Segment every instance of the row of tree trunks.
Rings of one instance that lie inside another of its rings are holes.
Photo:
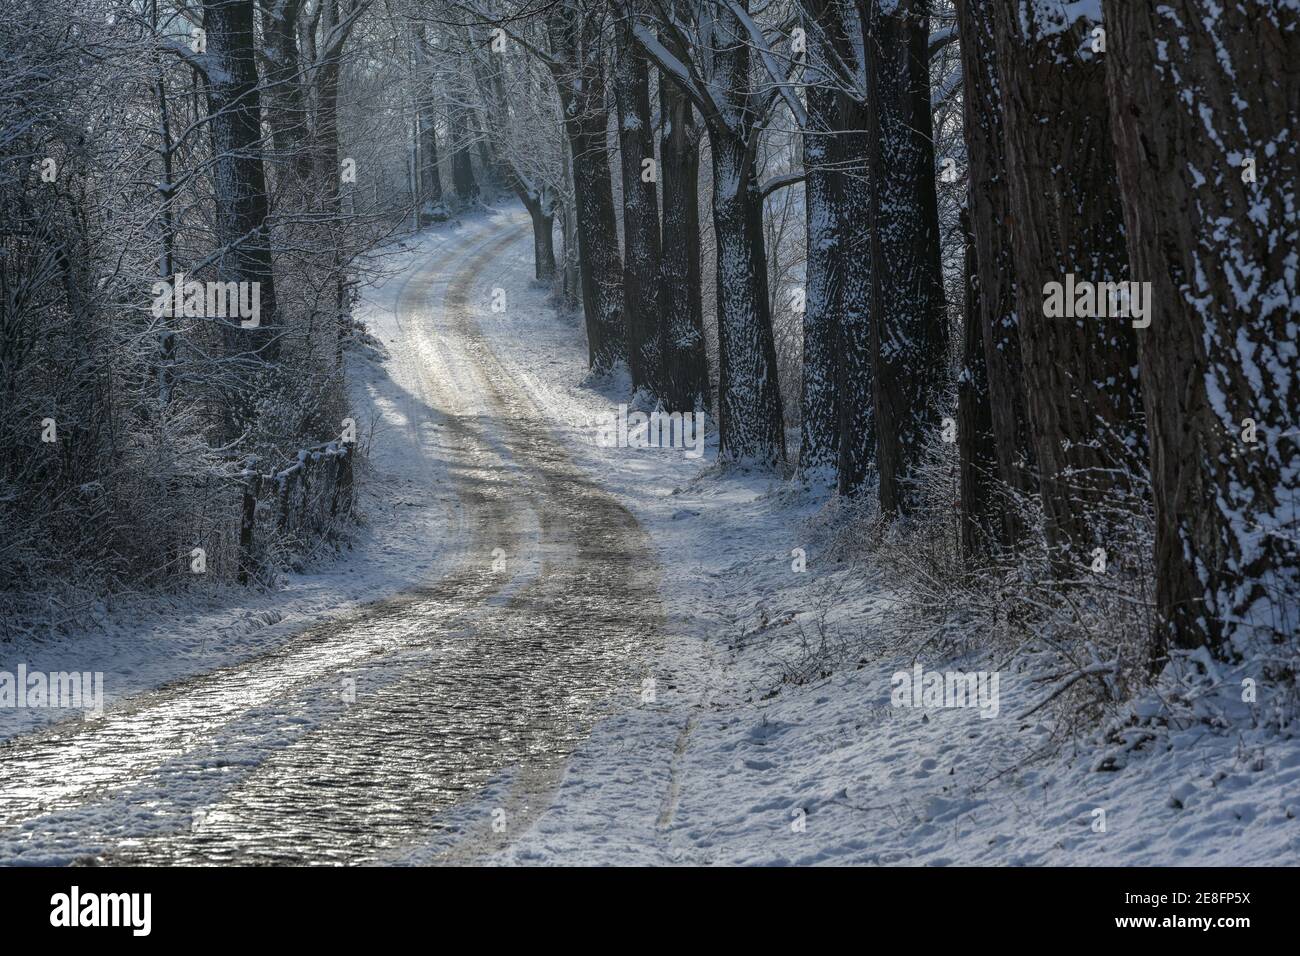
[[[1035,446],[1048,541],[1059,569],[1078,568],[1092,550],[1111,543],[1116,502],[1138,491],[1130,478],[1143,470],[1146,448],[1134,330],[1128,318],[1048,317],[1044,310],[1047,283],[1067,281],[1067,273],[1092,283],[1125,281],[1130,277],[1107,105],[1104,62],[1092,48],[1093,24],[1083,7],[1052,9],[1030,4],[1018,14],[1015,7],[993,2],[997,56],[1004,111],[1007,171],[1026,401]],[[1076,18],[1067,24],[1059,21],[1067,11]]]
[[[716,248],[716,279],[719,344],[719,457],[722,462],[770,467],[785,461],[784,432],[768,286],[763,219],[763,199],[757,179],[756,159],[766,92],[753,88],[748,41],[722,6],[692,0],[675,3],[652,0],[661,39],[656,40],[645,23],[633,25],[636,42],[658,66],[664,79],[678,88],[699,111],[710,139],[712,166],[712,207]],[[747,11],[747,1],[736,5]],[[625,13],[627,2],[618,5]]]
[[[1296,345],[1298,216],[1296,116],[1300,115],[1300,24],[1295,3],[1220,4],[1203,0],[1169,0],[1159,5],[1105,0],[1107,86],[1132,276],[1153,283],[1151,326],[1139,332],[1142,386],[1151,443],[1150,454],[1157,537],[1155,559],[1159,616],[1157,656],[1167,643],[1185,647],[1208,645],[1222,658],[1269,655],[1272,642],[1294,637],[1300,627],[1300,557],[1297,553],[1296,503],[1300,496],[1300,455],[1295,414],[1300,404],[1300,365]]]
[[[935,384],[943,381],[946,349],[946,326],[941,273],[929,79],[929,0],[871,0],[867,16],[868,122],[871,243],[873,251],[871,349],[880,504],[885,513],[904,514],[911,508],[916,496],[916,472],[926,443],[937,431]]]

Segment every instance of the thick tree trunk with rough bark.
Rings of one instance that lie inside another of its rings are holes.
[[[973,235],[982,329],[998,478],[1011,490],[1023,496],[1036,492],[1035,455],[1030,435],[1022,361],[1010,227],[1011,219],[1005,160],[1005,138],[994,42],[993,0],[957,0],[963,72],[963,126],[968,155],[969,213]],[[1003,547],[1009,546],[1027,531],[1016,510],[1003,507],[998,538]]]
[[[720,456],[727,461],[775,465],[785,460],[783,424],[767,285],[767,270],[761,196],[753,175],[753,164],[745,160],[746,145],[724,134],[712,139],[714,192],[713,212],[717,253],[717,293],[719,328]]]
[[[628,358],[624,318],[623,269],[620,255],[607,142],[608,114],[605,103],[605,60],[602,45],[604,25],[600,18],[565,2],[550,20],[549,30],[556,61],[551,64],[565,117],[575,195],[579,271],[591,370],[603,375]]]
[[[261,0],[263,55],[268,65],[264,79],[268,99],[267,120],[272,132],[276,161],[292,171],[298,178],[305,178],[311,170],[311,153],[308,144],[309,120],[297,38],[298,22],[303,0]]]
[[[580,278],[588,338],[590,368],[597,372],[609,372],[619,362],[626,360],[626,331],[623,316],[623,270],[619,254],[617,225],[608,157],[605,144],[607,120],[604,110],[599,110],[597,115],[567,120],[571,146],[576,204]]]
[[[806,225],[805,296],[803,318],[803,347],[800,410],[801,416],[798,470],[800,479],[811,483],[838,484],[839,420],[836,388],[840,353],[835,305],[843,256],[837,202],[843,173],[832,166],[829,157],[839,123],[839,97],[816,67],[821,44],[813,43],[808,53],[810,60],[805,72],[807,121],[803,134],[803,153]]]
[[[946,338],[933,151],[928,56],[928,0],[873,0],[868,8],[867,53],[870,95],[868,99],[872,242],[874,263],[871,331],[879,487],[882,510],[906,514],[915,495],[915,473],[926,443],[937,433],[936,386],[943,381]]]
[[[1103,56],[1092,51],[1092,23],[1081,5],[1027,5],[1019,15],[1013,5],[995,4],[995,32],[1003,100],[1013,245],[1027,405],[1036,448],[1047,535],[1058,569],[1080,568],[1095,547],[1113,548],[1114,510],[1134,489],[1131,477],[1145,468],[1146,448],[1134,331],[1130,318],[1047,316],[1044,302],[1048,283],[1126,281],[1129,275],[1106,97]]]
[[[628,358],[634,388],[643,387],[657,393],[662,386],[662,321],[656,289],[660,274],[660,243],[657,183],[649,91],[649,68],[647,59],[632,39],[627,18],[617,26],[618,46],[613,79],[618,118],[621,163],[624,249],[624,300],[628,346]],[[648,172],[643,162],[648,159],[652,163]]]
[[[717,24],[711,34],[718,90],[723,100],[724,119],[731,118],[735,126],[724,125],[716,116],[709,124],[713,178],[713,212],[716,252],[719,341],[719,458],[725,461],[772,466],[785,462],[784,431],[768,285],[762,198],[756,176],[755,152],[760,131],[752,92],[748,44],[735,31]]]
[[[876,417],[872,343],[874,262],[872,258],[870,173],[864,158],[869,152],[866,129],[867,119],[864,105],[843,95],[840,99],[841,131],[832,145],[829,157],[834,167],[846,171],[838,177],[837,214],[839,277],[832,305],[838,326],[836,344],[839,354],[836,369],[839,459],[838,464],[839,493],[854,497],[869,488],[876,473]]]
[[[803,136],[807,227],[806,291],[801,412],[801,447],[799,467],[801,478],[837,485],[841,494],[856,495],[868,487],[874,474],[875,444],[870,332],[872,270],[866,129],[867,119],[863,105],[838,89],[828,63],[834,58],[850,64],[856,59],[844,19],[845,4],[840,0],[813,0],[807,6],[813,21],[808,27],[806,116]]]
[[[700,226],[698,210],[699,150],[701,131],[688,98],[661,74],[659,83],[662,121],[660,147],[663,200],[661,278],[659,289],[660,312],[663,317],[661,350],[663,374],[662,397],[669,410],[688,411],[707,408],[709,384],[703,325],[701,271]]]
[[[1296,510],[1300,494],[1300,446],[1295,415],[1300,405],[1300,366],[1296,346],[1298,218],[1296,117],[1300,115],[1300,26],[1295,3],[1220,4],[1199,0],[1169,0],[1159,6],[1106,0],[1107,80],[1133,278],[1153,283],[1151,325],[1138,331],[1143,391],[1151,440],[1152,485],[1157,526],[1156,571],[1159,624],[1155,659],[1167,645],[1208,646],[1222,660],[1275,655],[1270,645],[1300,632],[1300,560]]]
[[[254,53],[254,9],[252,0],[214,0],[203,7],[203,25],[207,40],[207,55],[212,66],[207,76],[207,101],[213,152],[213,172],[217,239],[220,249],[216,272],[221,282],[258,283],[260,298],[259,326],[246,330],[236,316],[222,321],[223,337],[228,356],[253,354],[273,362],[279,355],[278,323],[270,243],[269,206],[262,154],[259,82]]]
[[[871,487],[876,461],[875,409],[871,341],[873,253],[870,227],[871,193],[869,186],[867,115],[864,103],[835,86],[848,77],[837,77],[830,67],[834,61],[854,75],[862,69],[861,54],[865,18],[862,0],[808,0],[808,69],[817,82],[807,88],[805,144],[806,193],[808,217],[808,311],[805,315],[804,391],[803,402],[804,428],[801,470],[824,468],[828,478],[836,479],[840,495],[854,496]],[[826,426],[834,430],[829,447],[823,445]],[[806,159],[811,148],[815,161]]]

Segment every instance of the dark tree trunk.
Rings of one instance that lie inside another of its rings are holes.
[[[331,268],[333,275],[336,340],[336,365],[342,367],[344,346],[351,333],[351,315],[346,303],[345,261],[341,250],[341,224],[343,210],[339,144],[338,111],[340,60],[337,52],[325,60],[316,74],[316,178],[324,192],[323,207],[328,216],[324,225],[332,232],[327,238],[331,248]],[[338,21],[337,0],[321,0],[324,6],[324,28],[327,33]]]
[[[982,300],[975,238],[970,228],[968,213],[963,209],[962,222],[965,245],[966,296],[964,306],[962,368],[958,378],[957,440],[959,453],[959,470],[961,533],[963,552],[968,556],[987,554],[997,537],[1000,524],[996,491],[997,466],[985,353]]]
[[[582,297],[588,334],[590,368],[597,372],[607,372],[626,359],[622,264],[619,255],[617,226],[610,171],[605,141],[606,115],[602,109],[596,116],[569,121],[577,216],[577,234]]]
[[[1070,272],[1089,282],[1128,280],[1128,265],[1106,99],[1104,56],[1090,52],[1092,23],[1083,15],[1068,25],[1040,22],[1041,9],[1030,6],[1021,17],[1012,6],[994,3],[996,40],[1003,101],[1013,246],[1027,406],[1036,449],[1047,536],[1059,568],[1079,567],[1094,547],[1106,547],[1117,502],[1132,491],[1131,476],[1143,469],[1146,450],[1134,331],[1128,318],[1048,318],[1043,307],[1047,283],[1064,282]]]
[[[560,205],[561,221],[561,231],[564,253],[562,263],[561,289],[562,301],[566,309],[573,310],[577,308],[581,292],[580,271],[576,249],[576,200],[569,195]],[[573,180],[570,149],[561,149],[561,160],[566,183],[572,184]],[[588,328],[588,337],[590,342],[590,328]]]
[[[445,216],[443,209],[444,201],[436,127],[437,117],[437,102],[432,71],[427,66],[430,59],[430,51],[425,30],[421,28],[416,31],[416,63],[425,68],[419,75],[416,98],[417,121],[419,126],[418,146],[419,152],[419,174],[421,199],[426,209],[421,212],[436,218]]]
[[[884,512],[907,513],[916,494],[915,473],[927,441],[937,432],[936,387],[943,381],[946,338],[934,165],[928,57],[929,0],[901,0],[892,4],[871,0],[867,21],[867,58],[870,95],[868,99],[872,242],[874,263],[871,330],[880,503]]]
[[[775,348],[769,304],[762,200],[746,144],[722,130],[711,131],[713,167],[713,213],[716,245],[719,336],[719,406],[720,459],[735,462],[753,462],[765,467],[785,461],[783,419],[776,368]],[[747,71],[731,72],[734,82],[741,82]],[[733,49],[729,55],[746,61],[748,55]]]
[[[308,113],[298,45],[298,22],[303,0],[260,0],[262,15],[262,39],[264,55],[268,65],[264,79],[268,99],[267,120],[272,132],[276,162],[291,170],[298,179],[305,179],[311,171],[311,152],[308,141]]]
[[[716,251],[719,340],[719,456],[721,460],[772,466],[785,461],[784,429],[768,288],[762,199],[756,177],[755,157],[760,130],[751,82],[749,46],[739,34],[716,22],[712,34],[714,66],[726,115],[709,123],[713,177],[713,211]]]
[[[549,23],[552,46],[560,63],[552,66],[565,117],[565,126],[570,148],[576,206],[576,227],[582,296],[588,340],[590,369],[605,374],[627,358],[624,316],[623,279],[607,143],[608,114],[605,105],[605,66],[601,43],[603,24],[599,18],[566,3],[557,10]]]
[[[160,59],[155,61],[156,76],[155,89],[158,104],[159,126],[159,142],[158,151],[161,167],[161,174],[156,186],[159,197],[161,226],[158,274],[160,279],[170,281],[175,273],[176,228],[174,159],[175,143],[172,131],[164,68]],[[159,334],[159,358],[157,372],[160,404],[165,406],[171,402],[175,383],[177,335],[173,324],[164,319],[164,325]],[[150,7],[152,28],[157,31],[159,23],[158,18],[157,0],[152,0]]]
[[[661,173],[663,193],[663,237],[659,299],[663,322],[662,333],[663,399],[670,410],[689,411],[708,407],[708,373],[703,329],[698,181],[700,129],[688,98],[661,74],[659,86],[663,124],[660,139]]]
[[[1170,0],[1160,7],[1106,0],[1107,79],[1133,278],[1153,283],[1151,325],[1138,331],[1142,384],[1148,423],[1157,536],[1155,556],[1159,618],[1156,658],[1168,643],[1184,647],[1207,645],[1222,660],[1277,655],[1268,646],[1300,632],[1300,556],[1297,552],[1296,503],[1300,498],[1300,454],[1295,421],[1300,370],[1296,347],[1297,141],[1292,127],[1300,111],[1300,29],[1294,4],[1264,3],[1243,6],[1195,0]],[[1247,419],[1257,423],[1257,442],[1242,441]],[[1244,160],[1254,159],[1252,182]]]
[[[805,71],[807,125],[803,132],[803,162],[805,173],[806,253],[801,390],[801,436],[798,469],[800,479],[815,483],[838,484],[840,418],[836,399],[839,349],[836,308],[843,256],[837,210],[844,173],[831,165],[830,156],[839,124],[839,95],[827,86],[826,78],[817,68],[820,44],[813,42],[808,50],[810,61]]]
[[[622,181],[624,252],[624,298],[629,364],[634,388],[644,387],[657,394],[662,386],[662,324],[656,288],[661,270],[657,173],[647,178],[642,161],[655,159],[649,92],[649,69],[647,59],[632,39],[627,19],[616,27],[619,41],[613,80],[618,115]]]
[[[431,94],[422,101],[419,112],[421,189],[423,201],[435,210],[443,204],[443,194],[439,164],[439,155],[436,131],[436,114]]]
[[[449,123],[451,135],[453,188],[460,203],[467,204],[476,200],[481,193],[473,170],[471,148],[466,111],[461,107],[453,105],[449,111],[450,117]]]
[[[994,0],[958,0],[963,76],[964,133],[968,151],[969,212],[975,247],[980,307],[979,320],[983,335],[998,477],[1005,486],[1023,496],[1037,491],[1034,446],[1031,440],[1025,392],[1010,229],[1011,218],[1007,179],[1001,97],[998,82],[992,8]],[[999,536],[1002,546],[1009,546],[1026,531],[1015,508],[1003,508]]]
[[[554,229],[554,212],[552,206],[542,197],[526,193],[523,198],[531,219],[534,241],[535,279],[541,282],[549,282],[554,279],[556,268],[553,237]]]
[[[262,360],[273,361],[279,357],[279,338],[268,219],[269,207],[261,147],[261,117],[258,76],[254,55],[254,9],[252,0],[219,0],[204,5],[203,20],[209,60],[213,66],[207,79],[207,101],[213,151],[213,170],[217,241],[220,249],[217,267],[219,281],[259,283],[260,311],[258,328],[242,329],[238,316],[224,321],[222,328],[226,354],[236,357],[256,353]]]
[[[873,312],[873,276],[876,269],[872,256],[870,175],[865,158],[869,153],[866,110],[862,104],[845,96],[840,96],[841,132],[833,141],[830,155],[833,166],[846,171],[838,177],[837,220],[838,228],[839,276],[832,307],[838,320],[836,382],[839,457],[838,464],[839,493],[855,497],[869,487],[876,470],[877,442],[872,340]]]
[[[808,25],[806,127],[803,135],[807,226],[807,298],[804,319],[804,339],[800,471],[805,478],[818,473],[837,485],[841,494],[854,496],[871,485],[876,449],[870,339],[872,255],[869,215],[867,117],[862,103],[835,88],[838,78],[829,65],[836,61],[856,68],[858,44],[850,38],[846,15],[850,0],[810,0],[805,6],[813,22]],[[860,5],[854,20],[861,25]]]

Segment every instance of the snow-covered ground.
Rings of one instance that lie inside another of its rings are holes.
[[[916,655],[890,638],[887,575],[822,559],[826,523],[814,519],[828,502],[770,478],[716,473],[714,436],[703,459],[691,459],[680,449],[603,447],[599,424],[625,400],[626,382],[588,384],[585,373],[585,340],[577,317],[559,317],[531,281],[531,242],[526,234],[481,277],[482,298],[504,289],[506,309],[483,320],[496,354],[543,408],[572,457],[619,497],[649,531],[659,551],[668,624],[667,643],[652,668],[654,684],[621,715],[602,722],[572,758],[550,808],[494,860],[501,863],[940,864],[1300,864],[1300,741],[1245,734],[1228,737],[1197,727],[1172,734],[1156,753],[1133,753],[1119,771],[1094,771],[1101,744],[1061,749],[1038,717],[1017,720],[1044,692],[1012,670],[1001,671],[996,716],[973,709],[892,707],[893,674],[913,671]],[[926,671],[997,671],[998,661],[930,659],[920,656]],[[457,814],[466,820],[489,813],[497,796],[492,790]],[[851,661],[823,678],[817,674],[822,659]],[[806,571],[795,572],[796,548],[806,553]]]
[[[997,671],[996,709],[893,706],[891,678],[918,662],[891,634],[889,574],[866,563],[836,564],[828,555],[824,496],[791,489],[772,476],[717,473],[713,434],[701,459],[678,449],[606,447],[601,425],[626,399],[626,382],[587,382],[581,319],[557,314],[532,279],[531,236],[524,230],[478,277],[481,328],[504,371],[525,388],[571,459],[634,514],[648,532],[661,566],[665,634],[646,638],[650,677],[579,745],[540,816],[531,814],[492,863],[754,864],[854,863],[1259,864],[1300,863],[1300,742],[1248,733],[1229,736],[1199,727],[1173,732],[1158,748],[1131,753],[1117,771],[1094,771],[1102,744],[1052,744],[1045,716],[1017,719],[1042,693],[1005,660],[920,658],[926,671]],[[266,595],[231,589],[106,608],[98,632],[6,646],[5,666],[23,660],[32,670],[103,670],[109,701],[255,656],[319,621],[436,577],[449,559],[445,529],[455,516],[433,420],[401,386],[421,357],[399,349],[382,360],[352,357],[353,406],[371,459],[362,508],[368,520],[352,551],[287,579],[283,589]],[[367,291],[359,315],[382,347],[401,341],[395,302],[415,263],[443,256],[442,285],[522,214],[507,206],[428,231],[385,260],[392,277]],[[508,797],[508,772],[447,814],[444,839],[482,826]],[[20,733],[47,711],[0,711],[0,737]],[[391,862],[419,863],[447,849],[444,843],[392,852]]]

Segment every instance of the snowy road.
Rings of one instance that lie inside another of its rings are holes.
[[[437,547],[454,555],[434,581],[309,628],[269,654],[128,699],[94,720],[68,722],[0,744],[0,863],[368,863],[400,858],[414,846],[441,846],[436,858],[467,860],[497,850],[545,805],[567,757],[598,715],[635,704],[644,660],[662,623],[655,559],[643,530],[624,507],[580,472],[519,379],[498,361],[478,325],[489,318],[492,281],[525,261],[501,255],[527,234],[527,219],[501,219],[441,261],[415,260],[396,303],[400,341],[389,345],[409,443],[430,456],[429,477],[445,473],[458,503]],[[466,803],[486,782],[509,770],[499,800],[449,832],[441,812]]]

